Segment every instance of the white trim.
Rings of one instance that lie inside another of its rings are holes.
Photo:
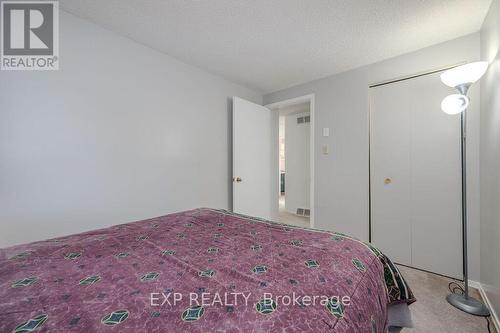
[[[495,326],[496,332],[500,332],[500,322],[499,318],[488,297],[486,292],[483,287],[479,282],[473,281],[469,281],[469,285],[477,289],[478,289],[480,295],[483,301],[489,309],[491,313],[491,317],[490,318],[494,326]]]
[[[479,290],[481,288],[481,284],[479,282],[472,280],[467,281],[469,282],[469,287],[471,287]]]
[[[413,74],[403,76],[390,79],[372,83],[373,84],[369,84],[369,88],[371,88],[379,86],[393,83],[418,77],[435,73],[443,71],[454,68],[467,63],[466,61],[462,61],[458,63],[444,67],[440,67],[432,69],[425,71],[418,72]]]
[[[310,181],[310,227],[314,229],[315,223],[315,213],[314,186],[315,182],[314,171],[314,163],[316,156],[314,147],[315,130],[315,93],[306,95],[281,101],[265,105],[268,109],[272,109],[281,108],[292,105],[307,102],[309,101],[310,105],[310,127],[311,125],[310,138]]]

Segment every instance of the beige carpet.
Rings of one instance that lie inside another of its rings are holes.
[[[482,317],[471,316],[455,308],[448,304],[445,298],[448,294],[448,283],[454,280],[437,275],[409,268],[403,266],[399,266],[401,272],[412,289],[417,299],[415,303],[410,306],[415,327],[411,329],[405,329],[401,332],[416,333],[416,332],[435,333],[443,333],[447,332],[459,333],[488,332],[486,319]],[[481,299],[476,289],[471,288],[471,296]],[[492,322],[490,326],[492,332],[496,332]]]
[[[279,209],[278,222],[291,225],[302,227],[310,227],[310,222],[308,217],[299,216],[290,212],[286,211],[285,206],[285,197],[284,195],[280,195],[279,202]]]
[[[310,227],[310,225],[309,218],[300,216],[290,213],[286,211],[280,211],[278,217],[278,222],[286,224],[291,225],[302,227]]]

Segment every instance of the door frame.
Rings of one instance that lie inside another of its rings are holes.
[[[368,157],[368,193],[369,213],[368,228],[369,242],[372,243],[372,187],[371,183],[372,175],[371,165],[372,155],[372,144],[371,146],[372,138],[372,92],[371,88],[375,88],[381,86],[395,83],[420,77],[445,71],[467,63],[467,61],[461,61],[461,62],[451,65],[440,67],[395,78],[376,82],[368,85]],[[410,266],[404,265],[408,267],[427,272],[428,271]],[[454,279],[457,278],[446,276],[438,273],[430,272],[432,273]],[[461,253],[463,263],[463,252],[462,255]],[[464,236],[462,235],[462,241]],[[462,269],[463,271],[463,264]]]
[[[371,89],[376,87],[394,83],[401,81],[417,78],[423,76],[440,72],[462,65],[466,63],[466,61],[462,61],[453,65],[446,66],[428,70],[391,79],[381,81],[373,83],[368,85],[368,196],[369,208],[368,233],[369,237],[368,241],[371,242],[372,240],[372,198],[371,175],[371,156],[372,126],[371,93]]]
[[[315,193],[314,161],[316,155],[314,147],[315,129],[315,95],[314,93],[271,103],[272,104],[263,105],[272,111],[279,111],[278,109],[292,105],[309,102],[311,119],[310,124],[310,189],[310,227],[313,228],[315,227]],[[276,174],[278,180],[273,188],[277,194],[279,190],[279,170],[274,170],[275,165],[274,164],[272,172]],[[275,156],[279,166],[279,136],[276,135],[275,149],[277,149]],[[276,200],[276,208],[279,205],[278,200]]]

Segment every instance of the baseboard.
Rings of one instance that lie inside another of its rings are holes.
[[[491,318],[490,318],[494,326],[495,326],[496,332],[500,332],[500,321],[498,316],[491,304],[486,293],[484,289],[480,283],[475,281],[469,281],[469,286],[477,289],[478,290],[481,297],[485,304],[487,305],[491,312]]]
[[[469,286],[479,290],[482,288],[481,284],[479,282],[471,280],[467,281],[469,282]]]

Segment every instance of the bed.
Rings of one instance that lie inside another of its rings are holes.
[[[224,211],[202,208],[55,239],[0,249],[0,332],[258,332],[387,332],[390,325],[389,308],[413,303],[415,299],[396,266],[375,247],[343,234],[289,226]]]

